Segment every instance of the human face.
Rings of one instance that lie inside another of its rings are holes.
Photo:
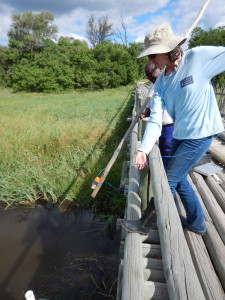
[[[163,54],[158,54],[150,55],[148,56],[150,61],[155,64],[155,66],[159,68],[161,71],[168,63],[168,58],[166,54],[167,53],[161,53]]]
[[[146,77],[153,83],[155,83],[156,80],[161,73],[161,71],[157,67],[153,65],[153,68],[149,69],[147,69],[146,73]]]

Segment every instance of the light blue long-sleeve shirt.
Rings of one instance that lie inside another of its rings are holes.
[[[201,46],[185,51],[176,71],[172,72],[169,76],[166,76],[164,71],[157,80],[155,86],[155,90],[151,104],[151,115],[147,125],[143,139],[139,150],[148,154],[159,137],[161,133],[162,125],[162,111],[166,109],[174,122],[174,128],[173,137],[177,139],[197,139],[217,134],[224,130],[216,99],[210,79],[225,70],[225,47],[205,46]]]

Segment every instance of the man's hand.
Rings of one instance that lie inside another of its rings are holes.
[[[150,109],[149,108],[145,108],[145,109],[141,115],[140,116],[138,121],[142,120],[142,119],[150,116]]]
[[[139,170],[142,170],[146,165],[147,167],[146,161],[147,163],[147,156],[145,152],[138,151],[135,158],[135,163],[137,166]]]

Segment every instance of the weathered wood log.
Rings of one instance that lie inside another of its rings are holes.
[[[128,300],[126,299],[135,300],[143,300],[143,283],[144,279],[143,274],[142,260],[139,258],[142,258],[142,254],[140,234],[136,233],[128,233],[126,238],[125,245],[123,276],[122,285],[123,286],[122,291],[122,300]]]
[[[154,244],[150,244],[142,243],[142,257],[149,258],[156,258],[161,259],[161,246],[159,245]],[[120,257],[123,258],[124,254],[124,248],[125,244],[123,239],[120,244]]]
[[[119,265],[118,277],[117,282],[117,293],[116,300],[121,300],[122,290],[122,286],[123,270],[123,261],[121,261]]]
[[[144,269],[144,280],[147,281],[151,281],[155,282],[166,283],[164,272],[161,270]]]
[[[191,171],[190,174],[192,179],[196,186],[209,213],[220,236],[224,243],[225,243],[225,215],[209,188],[204,180],[201,175],[196,172]]]
[[[160,243],[159,233],[158,230],[150,229],[148,236],[142,235],[142,242],[153,244],[159,245]]]
[[[161,270],[156,270],[144,269],[143,273],[144,279],[144,281],[150,281],[158,283],[166,283],[165,278],[164,272]],[[119,266],[118,280],[117,283],[117,295],[116,300],[120,300],[121,299],[122,291],[122,285],[123,267],[124,262],[122,259],[121,262]],[[163,289],[164,291],[164,287],[163,285]]]
[[[209,253],[215,269],[216,269],[218,277],[220,278],[220,281],[223,286],[223,287],[225,291],[225,248],[223,243],[217,231],[216,230],[214,225],[208,222],[206,223],[207,231],[207,232],[203,237],[205,243]],[[224,296],[223,300],[225,298],[225,294]]]
[[[146,236],[147,235],[141,235],[141,238],[142,242],[155,245],[159,245],[160,243],[159,234],[158,230],[151,229],[149,232],[150,233]],[[126,236],[126,230],[122,228],[121,235],[121,240],[125,240]]]
[[[148,203],[148,193],[149,175],[149,170],[148,168],[144,168],[140,173],[140,187],[139,194],[142,200],[142,204],[141,208],[143,212],[146,208]]]
[[[221,155],[221,151],[218,151],[218,150],[212,143],[209,149],[209,150],[213,157],[214,158],[219,162],[225,166],[225,153]]]
[[[191,254],[197,274],[199,279],[206,299],[219,300],[224,300],[225,298],[223,288],[213,266],[202,237],[192,232],[185,230],[185,235]],[[177,198],[178,210],[183,216],[185,211],[179,196],[177,194]],[[207,231],[206,235],[210,234]]]
[[[144,284],[144,298],[142,299],[147,300],[153,299],[162,300],[168,300],[169,298],[169,296],[167,290],[167,285],[162,283],[147,281],[145,281]],[[171,298],[170,298],[171,300],[173,299]]]
[[[225,140],[225,132],[223,132],[219,135],[219,139],[220,137],[224,142]]]
[[[123,188],[127,182],[126,182],[128,179],[129,166],[130,162],[128,161],[124,161],[122,167],[122,172],[120,182],[120,188]]]
[[[143,243],[142,246],[142,256],[145,257],[150,258],[154,258],[156,257],[161,258],[161,246],[159,245],[147,244]]]
[[[141,235],[137,233],[127,233],[126,235],[124,251],[124,265],[123,269],[122,292],[122,300],[143,300],[143,284],[144,278],[143,278],[142,255],[142,244]],[[135,153],[137,149],[138,145],[137,136],[137,123],[131,135],[131,155],[129,175],[129,183],[127,203],[127,212],[126,212],[128,220],[135,220],[141,217],[141,199],[137,193],[139,189],[139,173],[136,166],[134,165],[135,159]]]
[[[200,201],[201,205],[203,209],[204,215],[205,220],[212,223],[213,222],[212,219],[209,214],[208,211],[205,206],[204,202],[203,202],[200,194],[199,193],[197,188],[194,184],[189,174],[188,176],[188,180],[190,185],[191,185],[197,196]]]
[[[186,242],[180,220],[173,197],[170,190],[158,147],[155,145],[152,150],[149,157],[150,167],[153,184],[154,199],[157,213],[157,222],[160,238],[161,247],[164,269],[167,285],[169,297],[174,300],[187,299],[205,299],[201,286],[194,267],[189,249]],[[159,156],[159,159],[151,159]]]
[[[223,212],[225,212],[225,193],[219,184],[212,176],[207,176],[206,178],[205,176],[205,181],[210,189],[214,196],[221,208],[222,208]]]
[[[189,247],[198,277],[200,281],[206,299],[221,300],[225,299],[223,288],[219,279],[216,273],[209,256],[205,245],[202,239],[202,237],[193,233],[186,231],[185,234]]]
[[[220,183],[221,188],[225,191],[225,174],[223,172],[219,172],[218,174],[217,172],[217,175],[221,181],[221,185]]]
[[[147,258],[142,258],[142,262],[143,268],[148,268],[154,270],[163,270],[163,264],[161,259]]]

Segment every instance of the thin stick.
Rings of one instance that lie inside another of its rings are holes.
[[[189,38],[188,37],[191,33],[195,27],[196,25],[199,21],[207,7],[211,0],[206,0],[203,5],[198,14],[195,20],[192,25],[187,31],[184,36],[185,38]]]
[[[152,96],[154,92],[154,85],[152,84],[149,90],[148,96],[147,96],[145,101],[136,115],[127,131],[119,144],[110,160],[105,169],[101,177],[101,181],[99,185],[95,188],[91,195],[94,199],[105,180],[118,155],[120,152],[124,143],[126,140],[130,135],[134,127],[147,104]]]
[[[133,129],[141,114],[152,96],[154,92],[154,85],[152,85],[150,90],[149,93],[149,97],[146,97],[146,101],[144,103],[141,107],[136,116],[133,120],[125,135],[124,136],[115,151],[114,154],[110,160],[103,173],[101,177],[101,180],[100,185],[98,185],[92,193],[91,195],[94,199],[95,198],[97,194],[105,180],[118,155],[125,141],[129,136]],[[211,0],[206,0],[199,12],[195,20],[192,25],[187,31],[184,36],[186,38],[189,36],[196,25],[199,21]]]

